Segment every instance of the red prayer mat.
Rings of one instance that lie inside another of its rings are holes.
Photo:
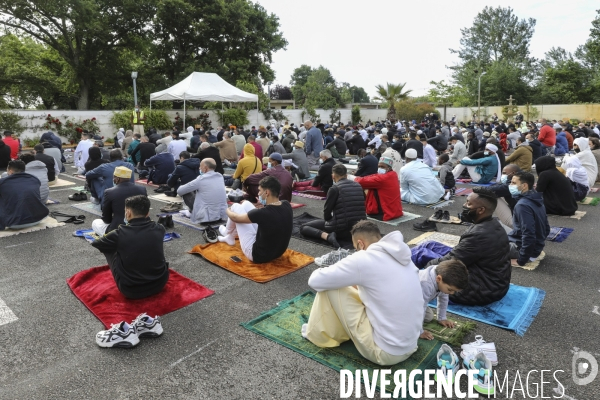
[[[144,312],[153,317],[156,315],[161,316],[189,305],[213,294],[215,292],[170,269],[169,279],[164,289],[159,293],[147,298],[134,300],[125,298],[118,289],[108,265],[104,265],[80,271],[67,280],[68,285],[76,297],[108,328],[113,324],[123,321],[131,322],[140,314]]]

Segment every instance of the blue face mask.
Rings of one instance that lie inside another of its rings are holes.
[[[128,221],[126,217],[124,215],[124,222],[127,226],[128,222]]]
[[[267,164],[268,169],[269,168],[273,167],[272,166],[270,162]]]
[[[273,145],[273,141],[271,139],[270,144],[271,145]]]
[[[199,174],[201,177],[204,173],[202,170],[199,170]]]
[[[266,199],[263,199],[259,194],[259,198],[258,198],[260,203],[264,206],[268,205],[267,204],[267,203]]]
[[[487,155],[485,156],[489,155],[489,151],[484,151],[484,155]]]
[[[507,184],[508,180],[508,175],[504,175],[504,173],[501,177],[501,183],[506,184]]]
[[[387,171],[386,170],[382,168],[378,168],[377,172],[379,173],[377,174],[385,174]]]
[[[516,185],[511,185],[513,184],[509,185],[509,190],[512,196],[515,196],[521,194],[521,193],[518,189]]]

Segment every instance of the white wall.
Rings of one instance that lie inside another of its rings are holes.
[[[538,115],[536,119],[543,118],[551,120],[555,119],[557,120],[569,118],[583,121],[600,120],[600,104],[564,104],[562,105],[531,105],[538,110]],[[472,119],[473,111],[477,113],[477,107],[464,107],[460,108],[448,107],[446,110],[446,118],[450,120],[455,113],[458,121],[468,122]],[[495,106],[485,107],[481,106],[481,115],[493,115],[495,112],[502,120],[503,116],[502,111],[502,106]],[[435,108],[443,119],[444,111],[443,106]],[[526,117],[526,106],[521,105],[518,110]]]
[[[20,122],[26,129],[21,136],[24,138],[38,138],[47,130],[42,128],[46,121],[45,120],[49,113],[53,118],[58,118],[64,123],[67,118],[72,118],[76,121],[95,118],[100,128],[100,134],[106,138],[114,137],[119,127],[114,127],[109,123],[114,111],[106,110],[91,110],[87,111],[67,110],[14,110],[14,112],[25,118]],[[363,122],[370,120],[375,121],[385,118],[387,114],[387,110],[361,110],[361,114]],[[265,120],[263,114],[254,110],[248,111],[249,126],[269,125],[269,121]],[[302,116],[303,110],[281,110],[290,123],[294,123],[297,125],[303,123]],[[195,117],[204,112],[208,113],[214,127],[219,125],[217,114],[211,110],[186,110],[187,114]],[[331,110],[326,110],[318,109],[317,112],[323,122],[328,122]],[[345,123],[351,120],[351,110],[341,109],[341,121]],[[183,110],[168,110],[167,114],[173,122],[177,113],[183,118]],[[304,119],[309,119],[306,115]],[[126,130],[130,127],[124,127]],[[66,138],[62,139],[66,142]]]

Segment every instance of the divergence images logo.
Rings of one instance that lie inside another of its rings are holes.
[[[581,386],[586,385],[594,381],[598,374],[598,362],[590,353],[576,349],[575,349],[572,360],[572,374],[574,383]]]

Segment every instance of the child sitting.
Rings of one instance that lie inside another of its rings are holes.
[[[424,315],[424,322],[429,322],[433,320],[433,310],[427,306],[430,301],[437,297],[437,320],[440,325],[450,328],[454,328],[455,324],[446,319],[446,312],[448,304],[449,296],[461,290],[467,286],[468,282],[468,271],[465,265],[459,260],[446,260],[437,265],[433,265],[425,269],[419,270],[419,276],[424,299],[425,314]],[[420,338],[430,340],[435,339],[430,332],[422,330]]]
[[[439,173],[439,180],[445,190],[446,195],[444,198],[449,197],[448,193],[453,194],[455,190],[455,179],[453,173],[453,162],[449,161],[450,157],[446,152],[438,157]]]

